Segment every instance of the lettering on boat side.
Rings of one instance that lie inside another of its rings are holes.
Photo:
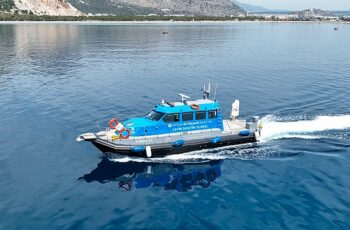
[[[171,131],[174,132],[188,131],[192,130],[201,129],[206,129],[210,127],[208,125],[212,124],[214,122],[211,120],[204,120],[202,121],[187,122],[181,123],[170,124],[169,123],[168,128],[171,128]]]

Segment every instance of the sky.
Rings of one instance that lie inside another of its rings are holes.
[[[311,8],[317,8],[327,10],[350,10],[350,0],[238,0],[241,1],[239,2],[252,4],[262,6],[269,9],[295,10],[301,10]]]

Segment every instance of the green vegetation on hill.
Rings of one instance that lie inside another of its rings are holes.
[[[168,1],[160,0],[107,0],[68,0],[73,6],[84,13],[99,14],[109,14],[121,16],[127,16],[134,15],[132,16],[153,14],[162,15],[176,14],[183,15],[214,15],[218,16],[237,15],[244,13],[244,10],[234,3],[228,0],[212,0],[208,1],[200,0],[166,0]]]
[[[14,8],[15,6],[14,1],[12,0],[0,0],[0,11],[8,11]]]
[[[137,6],[123,3],[118,3],[108,0],[83,0],[85,1],[77,0],[69,0],[70,3],[76,8],[85,13],[100,14],[110,14],[123,16],[140,15],[145,15],[154,13],[158,14],[162,13],[160,11],[156,9]]]

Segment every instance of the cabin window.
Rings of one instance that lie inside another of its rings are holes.
[[[165,114],[160,112],[154,111],[150,112],[150,113],[146,115],[146,118],[151,119],[149,120],[159,121],[164,115]]]
[[[174,113],[172,114],[168,114],[164,116],[163,121],[167,123],[174,122],[178,122],[180,119],[179,113]]]
[[[212,111],[208,111],[208,118],[211,119],[217,118],[217,110],[210,110]]]
[[[201,120],[206,119],[206,111],[200,111],[196,112],[196,120]]]
[[[193,120],[193,112],[186,112],[182,114],[182,121],[189,121]]]

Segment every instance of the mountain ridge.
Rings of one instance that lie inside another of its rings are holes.
[[[250,4],[244,3],[240,1],[233,0],[234,3],[238,5],[243,9],[248,12],[268,12],[273,11],[262,6]]]
[[[14,11],[18,10],[22,13],[29,12],[36,15],[67,16],[98,15],[122,15],[126,16],[141,15],[173,15],[196,16],[200,15],[205,16],[237,16],[246,12],[241,7],[229,0],[0,0],[0,10]]]

